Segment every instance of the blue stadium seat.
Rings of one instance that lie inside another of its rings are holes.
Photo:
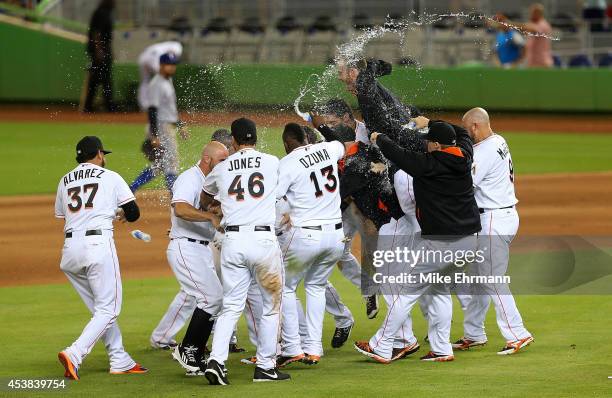
[[[569,62],[568,65],[570,67],[592,67],[593,65],[590,59],[586,55],[582,54],[581,55],[577,55],[572,57]]]
[[[553,59],[554,65],[555,67],[559,68],[563,67],[563,63],[560,57],[556,55],[553,55]]]
[[[598,67],[612,67],[612,53],[607,53],[609,54],[605,54],[599,61]]]

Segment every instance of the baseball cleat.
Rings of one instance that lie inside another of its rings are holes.
[[[229,345],[229,352],[232,353],[243,353],[247,350],[241,347],[238,347],[238,345],[234,343],[230,344]]]
[[[257,362],[257,360],[256,356],[251,356],[253,357],[244,358],[240,360],[241,363],[249,365],[255,365]]]
[[[111,369],[109,373],[114,375],[129,374],[142,374],[146,373],[150,370],[137,363],[131,368],[126,370],[120,371],[115,371]]]
[[[308,354],[304,354],[304,359],[303,357],[302,362],[308,365],[315,365],[319,363],[321,358],[319,355]]]
[[[470,348],[474,347],[483,346],[487,344],[487,340],[473,340],[463,337],[462,337],[454,343],[452,343],[452,345],[453,349],[462,350],[467,350]]]
[[[410,355],[416,352],[420,349],[420,345],[416,341],[414,344],[401,348],[393,348],[392,356],[392,360],[394,361],[396,360],[405,358]]]
[[[152,348],[162,350],[172,350],[177,346],[177,342],[173,340],[172,340],[168,342],[161,342],[150,340],[150,344]]]
[[[367,341],[356,341],[354,344],[354,348],[359,352],[364,355],[378,362],[383,364],[387,364],[391,362],[391,360],[383,357],[374,352]]]
[[[446,362],[453,361],[454,359],[454,355],[446,355],[436,354],[430,351],[428,354],[420,358],[420,360],[424,361],[441,362]]]
[[[303,353],[293,356],[279,356],[277,359],[277,367],[280,368],[284,367],[294,362],[302,361],[305,357],[305,353]]]
[[[73,380],[79,380],[80,378],[78,374],[78,368],[74,365],[65,351],[61,351],[63,352],[58,353],[58,358],[60,362],[65,369],[64,376],[69,378]]]
[[[204,375],[211,385],[229,385],[229,381],[227,377],[227,371],[224,366],[220,364],[216,361],[211,359],[208,363],[204,372]]]
[[[331,345],[334,348],[339,348],[343,346],[350,336],[354,324],[353,322],[350,326],[343,328],[339,328],[337,327],[334,334],[332,338]]]
[[[199,363],[201,359],[198,348],[192,345],[186,346],[183,347],[181,343],[180,345],[177,345],[172,353],[173,358],[186,370],[192,372],[198,371],[200,368]]]
[[[379,311],[378,299],[377,295],[370,295],[372,296],[367,296],[365,297],[366,305],[366,314],[369,320],[370,319],[374,319],[377,315]]]
[[[506,345],[501,350],[496,353],[499,355],[511,355],[517,353],[521,349],[531,344],[534,340],[533,336],[529,336],[529,337],[515,341],[511,342],[507,342]]]
[[[259,367],[256,367],[254,373],[253,382],[264,382],[283,381],[287,381],[291,379],[290,375],[279,371],[275,368],[267,370],[263,369]]]

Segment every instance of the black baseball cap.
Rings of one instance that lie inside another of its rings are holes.
[[[111,152],[104,149],[101,141],[98,137],[94,136],[85,136],[77,143],[76,148],[76,160],[80,163],[95,157],[99,150],[105,154],[110,154]]]
[[[430,124],[428,133],[423,136],[424,139],[433,142],[437,142],[443,145],[456,145],[456,135],[453,127],[449,124],[445,122],[434,122]]]
[[[231,125],[231,134],[232,136],[238,144],[252,144],[256,143],[257,138],[256,125],[252,120],[245,118],[240,118],[233,121]]]
[[[178,57],[172,52],[162,54],[159,59],[160,64],[164,64],[177,65],[180,61]]]

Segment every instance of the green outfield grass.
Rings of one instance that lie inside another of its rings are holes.
[[[337,350],[331,349],[329,343],[333,330],[333,320],[327,315],[325,322],[324,341],[325,355],[319,365],[311,367],[300,364],[288,367],[293,381],[280,384],[255,384],[251,382],[253,367],[239,363],[240,355],[232,354],[228,363],[231,386],[227,387],[210,387],[203,377],[187,378],[168,352],[151,350],[147,338],[179,287],[173,278],[125,281],[123,311],[119,318],[126,348],[134,357],[152,370],[146,375],[111,376],[107,372],[108,361],[102,345],[98,344],[81,368],[82,381],[69,383],[68,394],[72,396],[98,396],[103,395],[141,397],[167,396],[240,397],[335,397],[344,396],[411,397],[435,396],[450,397],[607,397],[612,389],[612,362],[612,347],[608,342],[612,323],[612,302],[608,296],[522,296],[517,298],[525,323],[537,340],[532,346],[515,356],[501,357],[495,353],[504,343],[495,325],[493,311],[488,312],[489,345],[469,352],[456,352],[456,361],[449,363],[422,363],[416,358],[429,348],[422,340],[422,349],[416,356],[388,365],[382,365],[369,361],[353,350],[350,343]],[[71,343],[89,319],[89,315],[75,291],[67,284],[2,288],[0,292],[2,326],[0,336],[3,345],[0,378],[62,377],[63,369],[56,359],[57,352]],[[332,279],[356,319],[356,326],[350,340],[369,338],[382,321],[384,311],[374,320],[367,320],[359,293],[337,271]],[[414,310],[414,329],[420,341],[426,331],[422,316]],[[461,337],[461,314],[456,304],[452,338]],[[248,342],[245,325],[240,320],[239,339],[253,354],[254,350]],[[0,396],[15,396],[4,392],[0,388]]]
[[[74,166],[74,146],[82,136],[95,134],[102,138],[106,146],[115,152],[108,157],[108,167],[121,173],[127,181],[133,179],[147,163],[139,151],[140,144],[143,138],[144,124],[52,123],[16,123],[0,122],[0,139],[2,143],[0,165],[4,182],[0,186],[0,195],[54,193],[60,177]],[[612,135],[578,134],[540,134],[535,133],[504,133],[510,145],[516,173],[586,172],[612,170],[610,155],[612,151]],[[192,139],[181,143],[181,166],[186,167],[194,163],[198,157],[202,146],[209,138],[216,126],[192,127]],[[280,141],[280,128],[261,129],[260,148],[278,156],[283,156],[283,147]],[[159,180],[153,187],[161,186]]]

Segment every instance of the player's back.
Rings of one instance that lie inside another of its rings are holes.
[[[299,226],[318,225],[322,223],[335,223],[341,221],[339,178],[338,177],[338,161],[344,156],[344,145],[336,141],[332,141],[298,147],[280,161],[279,174],[279,189],[277,196],[286,196],[291,208],[292,225]]]
[[[103,167],[88,163],[81,163],[61,178],[58,187],[55,208],[56,217],[65,219],[64,231],[97,230],[95,229],[112,230],[115,216],[115,210],[120,206],[135,199],[132,193],[123,178],[116,173]]]
[[[213,195],[218,195],[223,214],[222,226],[240,226],[244,225],[261,226],[274,226],[275,220],[276,189],[278,182],[278,170],[279,162],[276,157],[250,148],[246,148],[236,152],[215,167],[205,180],[204,191]],[[215,185],[215,189],[207,188],[211,184]]]
[[[473,180],[475,187],[475,198],[479,208],[490,209],[500,208],[515,205],[518,201],[515,196],[514,183],[514,173],[512,160],[508,145],[503,137],[497,134],[494,134],[474,146]]]

